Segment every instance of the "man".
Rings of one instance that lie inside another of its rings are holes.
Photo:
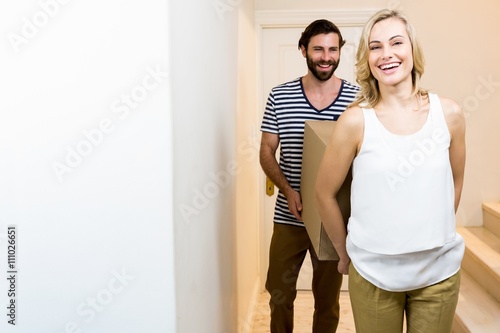
[[[313,320],[313,333],[335,333],[339,320],[339,298],[342,276],[337,270],[338,261],[319,261],[315,253],[301,218],[302,206],[300,192],[300,184],[305,120],[336,120],[354,99],[359,89],[350,83],[335,76],[334,73],[339,63],[341,48],[345,43],[339,29],[328,20],[318,20],[311,23],[303,32],[298,45],[307,63],[308,71],[306,75],[273,88],[269,95],[261,128],[262,134],[260,153],[260,161],[263,171],[279,189],[274,216],[274,229],[270,247],[270,260],[266,284],[266,288],[270,293],[271,333],[291,333],[293,329],[293,305],[296,295],[296,283],[300,268],[309,249],[313,266],[313,276],[312,289],[315,300],[315,308]],[[274,155],[281,142],[279,165]]]

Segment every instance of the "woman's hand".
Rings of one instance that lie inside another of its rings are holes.
[[[348,275],[349,271],[350,259],[344,260],[340,259],[338,265],[338,269],[339,273],[346,275]]]

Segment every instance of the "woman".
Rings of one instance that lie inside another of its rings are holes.
[[[424,59],[413,28],[405,17],[397,11],[384,10],[375,14],[365,25],[357,53],[357,81],[362,89],[359,97],[339,118],[319,170],[316,188],[319,211],[326,230],[340,257],[338,269],[342,274],[349,274],[349,289],[357,333],[401,332],[405,312],[408,332],[442,333],[451,332],[460,284],[459,270],[464,251],[464,240],[455,232],[455,214],[461,195],[465,163],[465,123],[463,113],[456,102],[428,92],[420,87],[420,79],[423,72]],[[347,235],[336,196],[352,163],[351,210]]]

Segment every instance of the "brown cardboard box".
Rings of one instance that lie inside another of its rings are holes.
[[[303,207],[302,216],[305,226],[317,255],[320,260],[339,260],[338,256],[322,224],[317,208],[315,191],[315,187],[318,169],[326,147],[330,139],[336,121],[306,121],[305,126],[301,186],[301,194]],[[346,179],[337,196],[338,201],[346,226],[350,213],[350,194],[352,175],[349,169]]]

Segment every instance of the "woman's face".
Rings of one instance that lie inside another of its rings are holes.
[[[375,24],[370,32],[369,43],[369,55],[368,59],[370,68],[372,74],[378,82],[380,86],[395,86],[404,83],[412,83],[411,74],[413,67],[412,45],[406,30],[405,24],[398,18],[388,18]]]

